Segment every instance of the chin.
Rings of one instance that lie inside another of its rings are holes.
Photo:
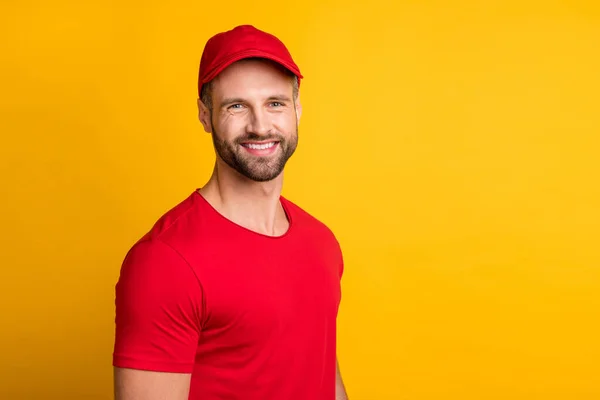
[[[243,175],[247,178],[256,182],[269,182],[274,180],[278,178],[281,174],[281,173],[275,174],[277,175],[271,174],[267,174],[269,175],[263,174],[253,174],[244,173],[241,175]]]

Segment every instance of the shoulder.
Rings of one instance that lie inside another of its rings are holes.
[[[198,298],[201,287],[198,277],[191,265],[183,243],[193,224],[190,220],[197,214],[194,196],[191,195],[171,208],[160,216],[153,224],[149,230],[128,249],[121,264],[116,289],[117,299],[122,309],[126,305],[137,304],[139,298],[148,303],[148,298],[154,298],[158,301],[165,302],[174,302],[191,297]]]
[[[296,234],[302,236],[302,239],[305,244],[311,243],[322,252],[331,256],[332,264],[336,269],[339,274],[340,279],[344,272],[344,258],[342,249],[339,241],[332,229],[319,219],[293,202],[282,197],[282,201],[284,206],[291,215],[293,227]]]
[[[148,230],[134,243],[130,251],[155,250],[159,248],[165,249],[167,247],[184,255],[190,246],[189,243],[203,243],[202,237],[208,232],[206,228],[207,211],[201,197],[194,190],[194,192],[159,216],[152,224]]]
[[[159,239],[167,241],[169,237],[186,234],[185,230],[189,230],[193,225],[193,219],[197,218],[203,214],[200,211],[201,206],[197,194],[193,193],[169,209],[161,215],[158,218],[153,224],[151,228],[139,241],[151,239]]]
[[[189,259],[191,244],[194,240],[198,244],[198,238],[206,230],[201,222],[204,216],[201,204],[194,194],[191,194],[158,217],[147,231],[133,243],[125,254],[121,268],[121,279],[130,274],[140,277],[144,275],[148,280],[151,276],[158,281],[171,274],[178,273],[189,277],[190,265]]]
[[[175,287],[182,281],[191,281],[196,280],[195,274],[189,263],[188,258],[170,235],[171,230],[179,220],[168,221],[174,216],[168,213],[155,223],[151,230],[144,235],[131,246],[126,253],[121,265],[118,286],[125,286],[125,281],[134,286],[143,282],[146,285],[161,287],[171,286]]]
[[[339,246],[337,238],[334,232],[328,225],[318,218],[297,204],[290,200],[282,197],[282,202],[286,209],[291,214],[292,222],[294,225],[295,229],[301,230],[302,232],[309,233],[323,239],[328,239]]]

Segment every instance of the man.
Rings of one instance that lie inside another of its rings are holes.
[[[281,195],[284,166],[297,147],[298,123],[302,110],[298,93],[300,81],[303,77],[284,44],[274,36],[247,24],[215,35],[207,42],[200,62],[198,107],[200,120],[206,132],[211,134],[216,154],[214,170],[208,182],[162,216],[130,250],[124,260],[116,287],[116,333],[113,360],[115,375],[115,395],[117,400],[207,400],[228,399],[261,400],[331,400],[347,398],[339,370],[336,353],[336,320],[341,296],[340,281],[343,270],[342,254],[336,238],[326,226]]]

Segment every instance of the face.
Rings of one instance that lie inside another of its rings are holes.
[[[301,112],[300,102],[293,98],[293,88],[291,78],[276,66],[266,61],[254,60],[244,60],[233,64],[220,73],[212,82],[212,113],[199,101],[200,119],[206,131],[211,133],[216,153],[222,162],[249,179],[260,182],[270,181],[281,175],[287,161],[296,150],[298,138],[298,122]]]

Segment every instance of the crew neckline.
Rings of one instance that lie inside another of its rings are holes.
[[[289,223],[288,228],[282,235],[277,236],[273,236],[258,232],[243,226],[233,221],[225,216],[214,207],[200,192],[200,188],[196,188],[194,195],[200,199],[203,203],[209,207],[216,216],[235,228],[243,230],[251,234],[268,239],[274,240],[283,239],[290,235],[290,231],[291,232],[294,225],[294,221],[287,202],[285,198],[281,194],[279,197],[279,201],[283,208]]]

